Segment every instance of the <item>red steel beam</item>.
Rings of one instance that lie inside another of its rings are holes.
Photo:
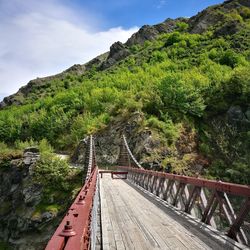
[[[134,168],[130,167],[120,166],[116,168],[124,170],[141,174],[147,174],[153,176],[161,177],[166,179],[179,181],[182,183],[189,184],[200,187],[204,187],[221,192],[223,192],[239,196],[250,197],[250,186],[248,185],[243,185],[225,182],[212,180],[209,180],[201,178],[192,177],[174,174],[172,174],[160,172],[148,170]]]
[[[82,188],[60,224],[56,230],[54,234],[48,243],[45,250],[84,250],[89,248],[90,240],[90,230],[91,214],[93,203],[93,198],[95,194],[98,170],[99,169],[95,168],[92,173],[86,184]]]

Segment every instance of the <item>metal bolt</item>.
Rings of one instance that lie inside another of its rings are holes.
[[[76,233],[73,229],[72,225],[71,225],[70,221],[66,221],[66,223],[63,230],[62,231],[59,235],[65,237],[71,237],[76,235]]]
[[[220,180],[221,179],[217,177],[216,180],[218,182],[223,182]]]
[[[80,196],[77,203],[76,204],[80,205],[84,205],[85,203],[84,198],[85,200],[85,196],[80,195]]]

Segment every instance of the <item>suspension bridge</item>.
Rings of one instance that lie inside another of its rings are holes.
[[[93,137],[90,136],[88,146],[88,155],[85,180],[82,188],[55,232],[46,246],[46,250],[61,250],[116,249],[120,250],[127,249],[212,249],[249,249],[250,241],[250,187],[236,184],[199,178],[154,171],[144,169],[134,157],[129,147],[125,136],[123,136],[117,169],[113,171],[103,170],[96,163],[95,147]]]

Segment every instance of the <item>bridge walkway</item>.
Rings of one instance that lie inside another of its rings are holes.
[[[103,176],[100,180],[101,212],[102,228],[103,246],[103,250],[116,249],[120,250],[127,249],[145,250],[148,249],[204,249],[214,249],[219,250],[224,248],[199,230],[199,227],[194,227],[187,221],[180,223],[180,217],[168,208],[161,208],[149,200],[146,195],[139,192],[125,181],[118,179],[112,179],[108,174]]]

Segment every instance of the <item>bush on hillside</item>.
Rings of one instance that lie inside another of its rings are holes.
[[[39,183],[48,188],[49,187],[56,189],[61,190],[67,191],[69,188],[69,182],[68,184],[67,180],[69,177],[70,169],[66,161],[62,160],[55,156],[51,154],[43,154],[37,163],[37,164],[34,170],[34,179]]]

